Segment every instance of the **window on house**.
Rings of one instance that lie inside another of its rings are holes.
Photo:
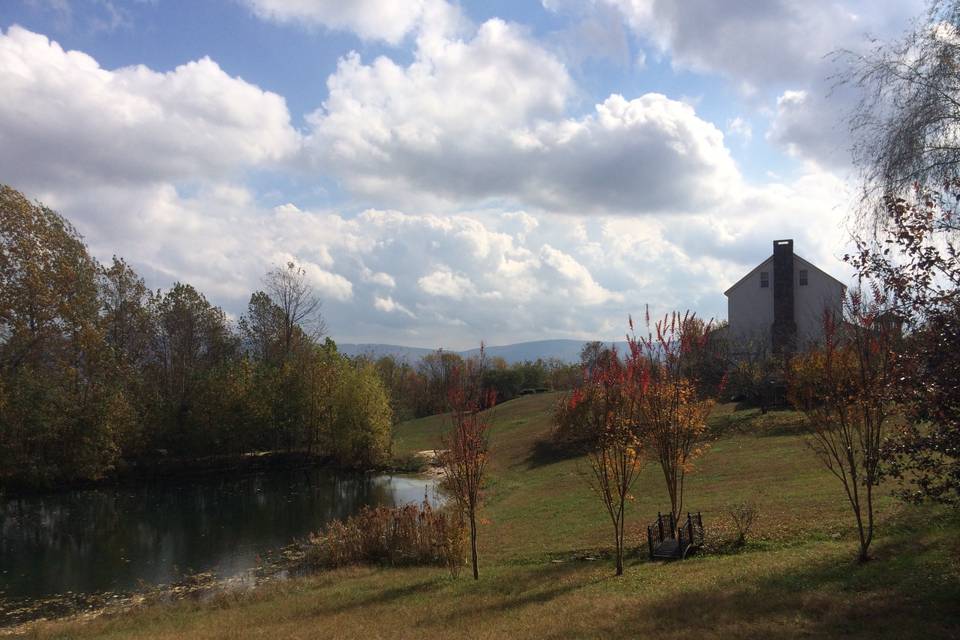
[[[769,272],[762,271],[760,274],[760,288],[769,288]]]
[[[799,270],[799,286],[808,286],[808,270]]]

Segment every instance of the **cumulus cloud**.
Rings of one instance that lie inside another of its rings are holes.
[[[812,0],[803,4],[785,0],[763,0],[736,3],[696,0],[680,3],[669,0],[591,0],[594,6],[616,8],[631,28],[671,57],[674,65],[702,72],[720,73],[752,87],[778,85],[808,80],[818,71],[824,56],[840,47],[851,46],[868,35],[889,31],[892,25],[900,25],[923,9],[924,3],[920,0],[899,3],[889,11],[877,11],[875,3],[864,0]],[[569,10],[568,3],[562,0],[544,0],[545,7],[557,11]]]
[[[353,191],[375,200],[412,205],[434,204],[489,199],[507,199],[554,211],[637,213],[668,210],[686,211],[714,203],[740,179],[718,128],[698,117],[690,105],[653,93],[632,99],[613,94],[581,118],[564,117],[574,88],[566,67],[517,27],[498,20],[489,20],[468,41],[438,38],[418,47],[414,62],[404,67],[383,56],[365,65],[356,53],[345,57],[328,81],[329,98],[308,118],[312,129],[307,146],[322,168],[337,173]]]
[[[798,180],[747,189],[723,208],[694,214],[634,218],[600,215],[585,216],[525,213],[523,229],[515,216],[494,210],[444,216],[371,209],[357,215],[285,205],[264,209],[247,189],[231,184],[210,185],[195,193],[181,193],[169,186],[64,188],[49,193],[31,192],[73,219],[97,255],[105,260],[115,253],[128,257],[153,287],[166,287],[176,280],[191,282],[237,318],[267,270],[290,259],[304,266],[321,297],[329,331],[335,340],[357,342],[388,341],[427,346],[468,347],[482,339],[495,343],[543,337],[617,338],[623,335],[627,314],[638,316],[649,303],[655,312],[691,308],[707,316],[725,316],[724,289],[770,253],[771,220],[777,220],[778,236],[795,238],[797,252],[841,278],[847,274],[838,258],[844,251],[841,202],[842,183],[828,174],[813,171]]]
[[[300,265],[305,269],[307,281],[313,285],[318,294],[324,297],[340,301],[350,301],[353,296],[353,285],[349,280],[341,275],[326,270],[314,264],[301,260]]]
[[[849,167],[851,141],[849,127],[845,119],[853,110],[857,97],[852,88],[846,86],[830,88],[825,80],[812,83],[810,89],[785,90],[777,98],[774,116],[766,133],[766,140],[791,156],[804,160],[814,162],[823,167],[843,172]]]
[[[412,62],[403,65],[383,56],[365,64],[355,53],[344,58],[328,83],[330,97],[311,118],[306,149],[311,159],[338,176],[347,190],[378,202],[365,212],[320,209],[289,203],[268,207],[265,196],[243,185],[243,171],[288,161],[301,144],[282,98],[223,72],[214,61],[203,59],[163,73],[140,67],[104,70],[91,58],[16,27],[0,36],[0,83],[9,98],[0,102],[0,173],[73,220],[98,256],[125,255],[154,287],[189,281],[237,318],[267,270],[290,259],[303,265],[321,297],[329,329],[335,339],[465,347],[484,339],[494,343],[543,337],[620,338],[629,313],[694,308],[706,315],[724,315],[723,289],[769,253],[771,221],[797,240],[797,252],[836,273],[842,246],[837,180],[811,164],[797,180],[754,187],[744,184],[717,127],[698,116],[694,106],[654,93],[633,97],[610,95],[585,112],[572,113],[578,92],[564,64],[522,28],[493,19],[466,40],[420,27]],[[450,209],[417,207],[422,194]]]
[[[432,296],[447,297],[458,301],[465,296],[476,293],[472,282],[465,276],[451,272],[448,268],[442,268],[418,279],[418,284],[421,290]]]
[[[14,25],[0,35],[0,86],[4,87],[0,107],[0,172],[6,180],[22,185],[95,181],[140,183],[225,175],[240,168],[275,163],[298,151],[299,135],[292,127],[284,98],[227,74],[209,57],[185,64],[163,74],[142,66],[105,70],[91,57],[79,51],[66,51],[53,40]]]
[[[588,304],[596,304],[611,300],[621,300],[622,296],[608,291],[597,283],[587,268],[578,262],[571,256],[549,245],[543,245],[539,255],[544,271],[548,271],[556,277],[547,279],[562,283],[555,294],[567,300],[574,296]]]
[[[443,32],[454,28],[462,19],[457,8],[442,0],[348,0],[240,0],[252,10],[257,17],[282,23],[292,23],[310,26],[322,26],[330,29],[350,31],[365,39],[382,40],[392,44],[397,44],[410,33],[422,28]]]
[[[924,12],[926,1],[916,0],[884,4],[881,10],[870,0],[811,0],[800,4],[791,0],[764,0],[745,2],[646,0],[589,0],[587,5],[599,14],[614,9],[645,46],[651,46],[670,59],[673,67],[726,77],[742,96],[757,107],[758,112],[773,110],[773,121],[765,139],[796,157],[814,161],[823,167],[841,168],[849,165],[849,134],[845,120],[854,101],[847,91],[834,86],[846,68],[829,54],[842,49],[861,51],[875,40],[897,36],[910,19]],[[547,9],[572,16],[584,13],[583,4],[569,0],[541,0]],[[805,99],[795,100],[801,92]]]

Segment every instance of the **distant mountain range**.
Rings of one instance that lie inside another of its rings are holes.
[[[488,357],[501,357],[510,364],[522,361],[553,358],[569,363],[578,362],[582,348],[589,341],[577,340],[560,339],[524,342],[500,346],[486,346],[485,351]],[[414,364],[427,354],[433,353],[436,349],[367,343],[363,344],[337,343],[339,352],[349,356],[365,355],[374,358],[390,355]],[[478,354],[479,348],[462,351],[445,350],[467,357]],[[623,354],[626,350],[626,342],[608,343],[614,345]]]

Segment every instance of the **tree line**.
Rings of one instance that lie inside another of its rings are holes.
[[[469,367],[475,367],[479,356],[464,358],[458,354],[440,349],[423,357],[415,363],[389,355],[375,359],[362,357],[370,361],[377,371],[390,397],[395,417],[399,421],[442,413],[452,410],[450,394],[458,386],[460,372]],[[476,383],[499,402],[505,402],[527,393],[569,389],[578,381],[580,369],[578,365],[552,359],[508,363],[502,357],[482,357],[484,363]]]
[[[412,364],[393,356],[346,358],[326,334],[319,300],[302,268],[292,262],[272,269],[262,278],[263,289],[252,293],[245,313],[235,323],[191,284],[178,282],[166,290],[150,290],[129,263],[118,257],[103,265],[92,257],[77,230],[58,213],[6,186],[0,187],[0,486],[47,487],[98,479],[161,461],[263,452],[295,452],[356,468],[384,463],[390,455],[392,428],[399,421],[448,411],[461,371],[472,364],[456,353],[439,350]],[[500,357],[487,360],[479,383],[489,398],[505,401],[526,393],[571,387],[579,368],[554,359],[509,364]]]
[[[72,225],[52,209],[31,202],[9,186],[0,186],[0,482],[7,486],[50,487],[63,483],[100,479],[128,466],[163,458],[198,457],[266,451],[302,452],[349,466],[377,465],[389,455],[393,417],[389,395],[374,364],[345,358],[323,334],[320,302],[302,269],[291,263],[271,270],[263,279],[264,289],[252,294],[245,315],[235,324],[192,285],[178,282],[165,291],[152,291],[126,261],[116,257],[108,264],[97,263]]]

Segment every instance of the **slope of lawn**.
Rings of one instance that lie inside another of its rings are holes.
[[[466,571],[456,580],[439,568],[349,568],[265,587],[250,593],[221,595],[211,601],[154,606],[86,622],[51,623],[32,628],[30,636],[41,638],[260,638],[500,638],[541,638],[638,637],[651,632],[662,638],[818,637],[909,638],[960,638],[960,520],[955,512],[939,508],[907,506],[889,497],[890,487],[883,487],[877,510],[880,524],[872,562],[857,566],[855,533],[840,484],[813,459],[800,434],[799,416],[788,412],[735,411],[732,405],[718,406],[710,420],[716,436],[688,485],[688,509],[701,511],[713,546],[729,550],[675,563],[646,562],[644,524],[669,506],[659,469],[650,463],[638,481],[629,516],[635,551],[622,578],[615,578],[607,550],[610,527],[606,515],[586,484],[586,460],[567,457],[550,445],[551,415],[558,396],[544,393],[504,403],[493,411],[491,478],[481,530],[481,581],[474,583]],[[440,435],[448,425],[441,415],[400,424],[394,448],[399,455],[440,446]],[[756,503],[759,515],[746,548],[733,553],[719,542],[734,535],[725,508],[744,499]]]

